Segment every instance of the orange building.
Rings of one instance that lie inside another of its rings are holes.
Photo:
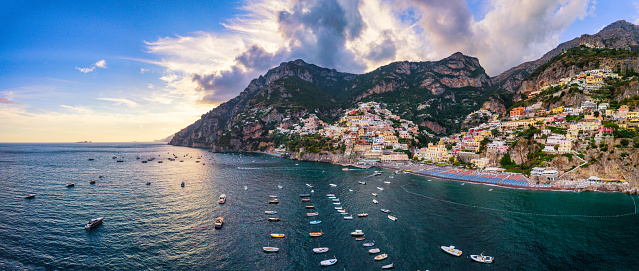
[[[513,108],[510,112],[510,116],[512,117],[523,116],[524,114],[525,108],[523,107],[515,107],[517,108]]]

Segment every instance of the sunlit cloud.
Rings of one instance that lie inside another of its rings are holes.
[[[200,103],[219,104],[239,94],[251,80],[283,62],[300,58],[309,63],[345,72],[363,73],[394,61],[415,61],[438,60],[459,51],[478,58],[490,76],[495,76],[509,68],[539,57],[559,44],[559,35],[573,23],[593,14],[596,8],[596,0],[546,0],[534,1],[488,0],[483,5],[485,12],[483,18],[474,18],[466,1],[460,0],[445,1],[431,0],[400,0],[392,2],[380,0],[358,1],[329,0],[319,2],[290,0],[269,1],[254,0],[246,2],[242,10],[246,13],[224,23],[225,30],[214,32],[198,32],[146,42],[148,53],[161,57],[161,60],[144,60],[167,69],[161,79],[170,85],[180,81],[183,88],[188,80],[195,82],[195,90],[202,93]],[[194,92],[193,90],[171,86],[174,91]]]
[[[64,105],[60,105],[61,107],[80,113],[91,113],[94,111],[90,109],[89,108],[73,106]]]
[[[90,67],[86,68],[81,68],[75,67],[75,69],[76,69],[83,73],[88,73],[93,72],[96,68],[101,68],[105,69],[107,68],[105,60],[99,60]]]
[[[0,97],[0,104],[18,104],[4,97]]]
[[[133,101],[123,98],[96,98],[99,100],[110,101],[116,103],[116,105],[125,105],[131,108],[135,108],[140,106],[139,104]]]

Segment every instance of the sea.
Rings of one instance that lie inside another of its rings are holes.
[[[34,144],[0,144],[0,270],[380,270],[382,266],[392,263],[397,270],[638,270],[639,217],[636,213],[637,196],[615,193],[530,191],[458,182],[394,172],[377,168],[344,170],[342,166],[324,163],[298,161],[256,153],[212,153],[202,149],[150,143],[92,143]],[[372,242],[389,258],[376,262],[364,242]],[[346,221],[326,194],[334,194],[353,219]],[[104,223],[93,230],[84,230],[88,219],[104,216]],[[482,254],[495,257],[492,264],[476,263],[469,255]],[[447,254],[439,247],[452,245],[463,251],[460,257]],[[277,211],[280,222],[268,222],[266,210]],[[357,241],[349,233],[361,229],[365,234],[365,241]],[[333,258],[338,260],[334,266],[321,267],[319,262]],[[214,229],[215,217],[224,217],[222,229]],[[281,248],[277,253],[263,253],[265,245]],[[328,253],[314,254],[312,248],[329,247]],[[279,204],[269,204],[270,195],[278,196]],[[302,202],[299,194],[310,194],[310,202]],[[381,208],[390,210],[396,221],[391,221]],[[218,204],[220,194],[227,194],[226,204]],[[286,238],[271,238],[270,233],[284,233]],[[310,237],[309,232],[324,232],[322,237]],[[317,217],[306,216],[310,211],[319,212]],[[24,199],[25,194],[36,194],[34,199]],[[368,213],[368,217],[358,218],[358,213]],[[320,220],[319,225],[308,224],[313,220]],[[374,170],[384,171],[375,177]],[[65,187],[71,181],[75,187]]]

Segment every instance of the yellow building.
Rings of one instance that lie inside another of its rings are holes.
[[[476,158],[471,160],[471,163],[477,167],[482,169],[488,166],[489,162],[489,159],[487,158]]]
[[[447,161],[451,156],[448,152],[443,141],[441,141],[436,145],[429,142],[428,147],[419,149],[418,157],[421,158],[435,162],[443,161]]]
[[[572,141],[569,139],[565,139],[567,140],[561,140],[559,146],[558,153],[562,154],[565,153],[570,153],[572,149]]]
[[[557,107],[555,108],[554,108],[551,110],[553,114],[555,114],[560,113],[564,111],[564,108],[562,107]]]

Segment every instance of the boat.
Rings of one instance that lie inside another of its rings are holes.
[[[300,194],[300,197],[310,197],[310,194]]]
[[[338,202],[340,200],[337,198],[331,200],[334,202]]]
[[[350,189],[349,188],[349,192],[352,192],[354,190]]]
[[[163,161],[159,160],[158,163],[163,163]]]
[[[372,200],[374,204],[378,204],[379,202],[375,199]]]
[[[279,203],[279,202],[277,198],[275,199],[269,200],[268,203],[271,204],[275,204]]]
[[[328,194],[325,196],[329,197],[333,197],[336,195],[332,194]]]
[[[311,200],[308,198],[304,198],[303,197],[302,202],[308,202]]]
[[[383,191],[384,189],[380,187],[377,187],[378,190]]]
[[[147,182],[146,185],[151,185],[151,182]]]
[[[285,236],[285,234],[278,233],[274,233],[269,235],[273,238],[284,238]]]
[[[396,217],[389,215],[388,214],[388,218],[391,220],[395,221],[398,219]]]
[[[124,162],[124,161],[120,159],[115,162]]]
[[[338,185],[334,184],[328,184],[332,187],[336,187]]]
[[[358,214],[358,217],[366,217],[369,215],[366,213],[362,213]]]
[[[313,220],[315,221],[310,221],[309,224],[316,225],[314,224],[319,224],[322,222],[318,220]]]
[[[343,209],[343,207],[341,206],[337,206],[333,209],[340,210],[338,209]]]
[[[276,195],[269,195],[270,198],[278,198],[278,196]]]
[[[143,160],[143,161],[140,162],[142,163],[147,163],[148,161],[147,160]]]
[[[338,201],[339,202],[333,202],[334,205],[339,205],[342,203]]]
[[[226,196],[227,195],[224,194],[220,195],[219,200],[219,204],[224,204],[226,200]]]
[[[26,199],[31,199],[35,197],[37,195],[35,194],[29,194],[23,197]]]
[[[382,266],[382,269],[393,269],[394,267],[394,263],[393,263],[386,265]]]
[[[493,263],[494,258],[491,256],[484,256],[482,252],[480,255],[470,255],[471,259],[477,262],[484,263]]]
[[[372,193],[373,196],[377,196],[377,193]]]
[[[332,199],[336,199],[336,197],[334,196],[329,196],[326,198]]]
[[[351,235],[354,236],[363,236],[364,234],[362,230],[356,230],[353,232],[351,232]]]
[[[185,183],[183,182],[181,182],[181,187],[185,187]]]
[[[67,182],[66,187],[72,187],[76,184],[72,183],[68,183]]]
[[[313,188],[313,186],[312,185],[307,183],[306,186],[307,186],[311,188]]]
[[[320,262],[321,266],[329,266],[333,265],[337,263],[337,259],[335,258],[326,260]]]
[[[103,220],[103,217],[99,217],[99,218],[90,219],[88,223],[85,225],[85,229],[92,229],[102,224]]]
[[[311,193],[314,193],[314,190],[311,190]]]
[[[365,237],[363,236],[359,237],[356,237],[355,240],[357,241],[361,241],[365,240]]]
[[[92,180],[91,179],[90,184],[95,184],[96,182],[96,180]]]
[[[388,181],[384,181],[385,184],[390,184],[392,182]]]
[[[269,216],[268,221],[275,222],[280,221],[280,218],[276,217],[270,217]]]
[[[307,213],[307,216],[316,216],[319,214],[316,212],[312,212],[314,213]]]
[[[313,209],[316,207],[312,205],[308,205],[304,207],[307,209]]]
[[[348,171],[352,169],[346,168],[342,168],[342,171]]]
[[[379,255],[374,258],[375,261],[378,261],[386,259],[388,256],[388,255],[384,253],[384,254]]]
[[[263,247],[263,251],[266,252],[278,252],[279,250],[279,248],[275,247],[271,247],[269,243],[266,247]]]
[[[342,215],[346,215],[349,213],[344,211],[339,213]]]
[[[452,246],[441,246],[441,249],[445,252],[458,257],[462,255],[462,251],[458,249],[455,248],[455,246],[450,245]]]
[[[323,235],[323,232],[311,232],[308,234],[312,237],[319,237]]]
[[[224,219],[222,218],[224,217],[217,217],[215,221],[215,225],[214,223],[216,229],[218,229],[222,227]]]
[[[316,253],[325,253],[329,251],[329,248],[327,247],[320,247],[316,248],[313,248],[313,252]]]
[[[112,159],[116,159],[117,157],[118,156],[113,156]]]
[[[244,190],[247,190],[248,189],[247,186],[244,186]]]
[[[284,187],[280,185],[279,186],[278,184],[278,188],[281,189]]]
[[[374,176],[378,176],[382,174],[381,172],[376,172],[372,175]]]
[[[386,209],[381,209],[381,212],[387,213],[391,213],[391,211]]]
[[[380,252],[381,250],[378,248],[372,248],[374,249],[370,249],[367,251],[371,254],[376,254]]]
[[[277,211],[273,211],[269,210],[264,212],[267,214],[277,214]]]
[[[88,161],[94,161],[96,159],[92,158],[89,158]]]
[[[374,246],[375,242],[374,244],[375,241],[372,242],[364,243],[363,246],[368,247]]]
[[[366,182],[364,181],[358,181],[359,184],[366,185]]]
[[[347,220],[352,220],[353,218],[353,216],[351,215],[347,216],[344,216],[344,219]]]

